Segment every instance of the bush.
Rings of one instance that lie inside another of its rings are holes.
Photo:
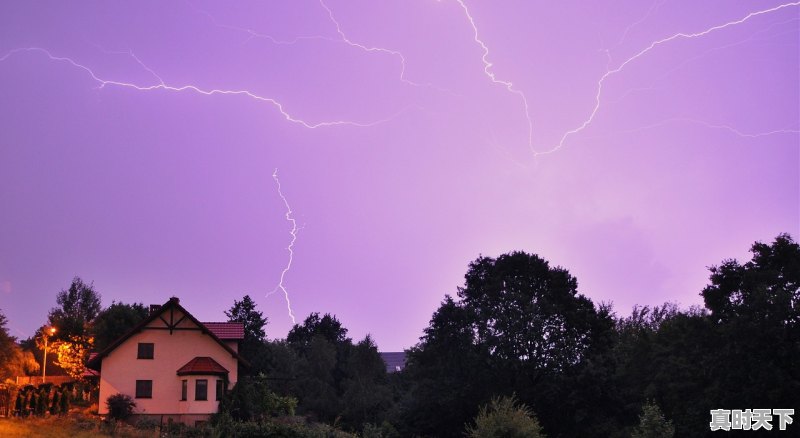
[[[109,412],[109,417],[116,420],[126,420],[132,415],[136,404],[130,396],[118,393],[108,397],[106,402]]]
[[[70,406],[70,399],[68,391],[62,390],[59,400],[59,412],[62,416],[68,414]]]
[[[280,416],[293,416],[297,405],[297,400],[292,397],[282,397],[271,391],[268,387],[265,379],[259,377],[244,378],[240,379],[231,391],[225,394],[219,406],[219,413],[229,415],[234,421],[259,421]],[[215,425],[218,420],[212,417],[212,421]]]
[[[159,421],[153,418],[149,417],[143,417],[136,422],[135,427],[140,430],[150,431],[154,431],[159,425]]]
[[[475,426],[468,426],[466,432],[468,437],[473,438],[544,438],[538,421],[528,407],[522,405],[518,405],[514,397],[508,397],[494,398],[489,405],[482,407],[475,421]]]
[[[652,401],[648,401],[643,407],[638,426],[634,430],[632,434],[632,438],[672,438],[675,434],[675,428],[671,421],[666,420],[658,406]]]
[[[380,426],[368,423],[363,426],[362,433],[362,438],[398,438],[401,436],[396,429],[388,422],[384,421]]]

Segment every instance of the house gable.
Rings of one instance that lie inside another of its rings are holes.
[[[233,344],[244,336],[242,327],[241,331],[242,337],[227,336],[224,341],[214,333],[221,330],[216,327],[223,327],[224,333],[230,333],[237,330],[230,328],[233,323],[207,323],[213,325],[211,329],[202,323],[181,306],[177,297],[173,297],[163,305],[159,307],[151,306],[151,312],[150,316],[112,343],[102,351],[91,357],[87,364],[87,368],[101,371],[102,359],[108,355],[132,336],[145,330],[165,330],[172,334],[177,331],[198,331],[209,336],[224,348],[244,366],[249,367],[249,363],[238,355],[237,349]]]

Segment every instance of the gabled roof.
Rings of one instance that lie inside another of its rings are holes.
[[[206,327],[219,338],[223,340],[240,340],[244,339],[244,324],[240,322],[202,322]]]
[[[102,359],[107,356],[115,349],[133,335],[140,332],[149,324],[161,316],[166,310],[173,309],[180,311],[184,316],[198,326],[202,333],[209,336],[241,363],[249,368],[250,364],[206,326],[180,305],[178,297],[172,297],[156,311],[151,312],[149,316],[92,358],[87,362],[87,368],[95,369],[99,371],[101,367]]]
[[[220,364],[210,357],[196,357],[177,370],[177,375],[181,376],[188,375],[226,375],[230,372],[222,366]]]

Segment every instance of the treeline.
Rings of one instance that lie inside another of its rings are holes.
[[[240,352],[251,365],[240,370],[240,382],[224,399],[214,427],[232,436],[267,436],[302,419],[365,437],[543,436],[556,437],[704,436],[708,434],[711,409],[795,408],[800,400],[800,248],[786,233],[769,244],[757,243],[751,247],[752,259],[744,264],[732,259],[710,268],[710,283],[700,292],[705,306],[682,309],[674,304],[635,307],[629,316],[617,316],[610,304],[596,303],[578,292],[578,281],[564,267],[554,267],[537,255],[517,251],[494,258],[481,256],[471,264],[455,297],[446,296],[417,344],[407,351],[408,363],[402,372],[388,373],[370,336],[354,342],[335,315],[313,313],[281,340],[266,339],[267,320],[249,296],[235,302],[225,315],[246,325]],[[122,332],[146,316],[144,306],[116,303],[93,317],[88,329],[104,324],[108,333]],[[94,338],[95,348],[112,341]]]
[[[629,316],[618,317],[609,304],[597,304],[578,292],[578,281],[564,268],[554,267],[539,256],[516,251],[496,258],[480,257],[471,264],[456,297],[446,296],[417,345],[407,351],[409,363],[403,372],[386,374],[375,346],[369,337],[354,344],[335,316],[313,314],[293,328],[285,340],[271,341],[255,338],[243,352],[253,363],[252,373],[264,375],[273,392],[297,399],[297,412],[357,432],[393,436],[460,437],[475,424],[483,406],[495,407],[496,414],[505,402],[508,415],[497,424],[506,424],[527,408],[547,437],[704,436],[709,433],[710,409],[795,408],[800,398],[800,246],[784,233],[770,244],[756,243],[751,247],[752,259],[744,264],[732,259],[710,268],[710,283],[700,292],[705,306],[681,309],[675,304],[635,307]],[[247,296],[247,312],[228,313],[233,321],[263,321]],[[233,310],[242,310],[243,302],[237,302]],[[507,403],[516,400],[516,412]]]

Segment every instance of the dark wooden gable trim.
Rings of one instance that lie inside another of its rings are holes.
[[[179,300],[173,297],[160,307],[159,312],[154,312],[147,318],[111,344],[105,349],[92,358],[87,364],[87,367],[99,371],[101,367],[102,359],[133,335],[147,329],[160,330],[170,330],[170,334],[177,330],[198,330],[209,336],[243,365],[249,368],[250,364],[228,345],[220,339],[204,325],[179,304]],[[167,325],[164,327],[149,327],[147,326],[158,318]],[[186,319],[194,323],[195,327],[176,327]],[[174,315],[175,308],[184,315],[175,322]],[[170,312],[170,322],[168,322],[162,317],[168,309]]]

